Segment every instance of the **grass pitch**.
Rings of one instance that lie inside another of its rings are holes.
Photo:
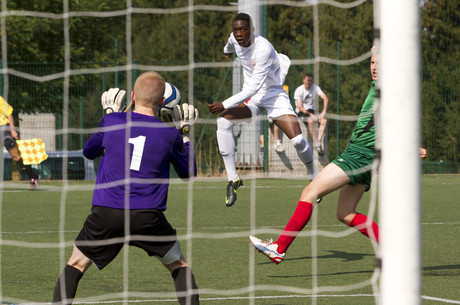
[[[264,256],[255,252],[249,244],[248,235],[255,235],[261,238],[275,238],[279,235],[295,209],[301,191],[305,185],[304,181],[283,179],[246,179],[244,187],[238,191],[238,200],[232,208],[225,207],[224,201],[226,181],[199,181],[192,184],[173,182],[170,187],[168,210],[165,215],[177,230],[185,256],[191,264],[201,293],[201,304],[237,305],[241,304],[294,305],[298,304],[343,305],[376,304],[371,280],[376,273],[374,248],[368,239],[338,222],[335,218],[337,192],[325,197],[315,212],[314,218],[290,248],[284,261],[278,265],[273,264]],[[27,191],[27,184],[3,183],[1,202],[0,292],[2,303],[49,303],[58,277],[71,252],[73,242],[91,208],[92,182],[70,182],[66,183],[42,182],[37,191]],[[439,176],[422,177],[422,208],[423,304],[460,304],[460,211],[457,206],[460,195],[460,176]],[[141,249],[127,248],[102,272],[91,266],[80,282],[75,303],[85,304],[89,302],[117,304],[124,300],[144,304],[177,304],[172,279],[168,272],[156,259],[148,257]],[[368,213],[370,197],[367,192],[358,207],[359,212]],[[312,237],[314,225],[320,234]],[[123,296],[123,290],[130,290],[128,296]]]

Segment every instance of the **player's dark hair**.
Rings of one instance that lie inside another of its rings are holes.
[[[244,13],[238,13],[233,20],[232,23],[237,20],[243,20],[247,21],[249,25],[253,22],[250,21],[252,21],[251,17],[248,14]]]
[[[311,77],[313,79],[314,78],[313,74],[309,73],[306,73],[304,77],[304,78],[307,77]]]

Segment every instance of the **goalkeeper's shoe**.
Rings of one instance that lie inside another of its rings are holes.
[[[227,207],[232,207],[237,199],[237,194],[236,192],[239,187],[243,185],[243,180],[238,177],[239,178],[235,181],[229,181],[228,185],[227,185],[226,204]]]
[[[30,180],[30,190],[35,190],[37,188],[40,176],[38,175],[33,175],[35,176],[31,179]]]
[[[283,261],[284,257],[285,257],[285,253],[280,253],[276,250],[278,250],[278,244],[272,242],[272,240],[267,241],[263,241],[253,236],[249,236],[249,239],[251,243],[256,249],[257,250],[267,256],[270,260],[276,264],[278,264]]]

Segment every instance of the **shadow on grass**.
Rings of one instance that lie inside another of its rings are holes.
[[[376,254],[360,253],[347,252],[341,251],[329,250],[327,251],[331,254],[321,255],[317,256],[317,259],[340,259],[345,262],[352,261],[356,261],[364,259],[366,257],[370,256],[374,257],[375,255]],[[283,260],[283,263],[286,262],[298,260],[310,260],[313,258],[310,256],[304,256],[306,257],[287,258]],[[262,265],[265,264],[274,264],[271,262],[267,262],[263,263],[259,263]]]
[[[357,253],[340,251],[328,250],[330,254],[320,255],[316,257],[319,259],[339,259],[343,262],[347,262],[363,260],[366,257],[374,257],[374,254],[362,253]],[[317,274],[317,276],[329,276],[333,275],[334,276],[338,275],[351,274],[370,274],[374,272],[374,270],[366,270],[362,271],[355,271],[339,272],[324,274]],[[283,264],[287,262],[301,260],[310,260],[313,258],[310,256],[306,256],[304,257],[288,258],[283,260]],[[303,277],[309,277],[312,275],[280,276],[274,276],[272,275],[267,277],[276,278],[282,278]],[[273,262],[266,262],[259,265],[269,264],[273,264]]]
[[[425,276],[460,276],[460,264],[455,264],[457,265],[448,265],[434,266],[430,266],[424,267],[422,268],[424,277]]]
[[[280,152],[276,151],[277,154],[282,162],[285,166],[287,168],[290,170],[293,170],[293,168],[292,164],[290,160],[287,156],[285,152],[286,151]]]
[[[374,273],[374,270],[362,270],[360,271],[349,271],[345,272],[325,273],[319,273],[314,276],[320,277],[325,276],[337,276],[341,275],[358,274],[370,274]],[[281,276],[275,275],[269,275],[266,277],[271,278],[310,278],[314,275],[312,274],[305,274],[301,275],[279,275]]]

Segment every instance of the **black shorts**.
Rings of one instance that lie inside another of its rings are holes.
[[[300,110],[297,114],[298,117],[304,122],[308,121],[307,120],[310,116],[311,115],[315,113],[316,112],[312,109],[307,109],[308,114],[306,113],[300,112]]]
[[[78,249],[95,264],[97,268],[101,270],[111,262],[118,254],[123,246],[123,239],[125,235],[125,210],[111,208],[98,206],[92,206],[92,212],[87,218],[82,229],[76,239],[75,244]],[[162,211],[151,209],[145,209],[141,210],[129,210],[130,231],[129,229],[130,238],[129,245],[138,247],[146,251],[149,256],[155,256],[164,257],[177,241],[176,231],[168,222]]]

